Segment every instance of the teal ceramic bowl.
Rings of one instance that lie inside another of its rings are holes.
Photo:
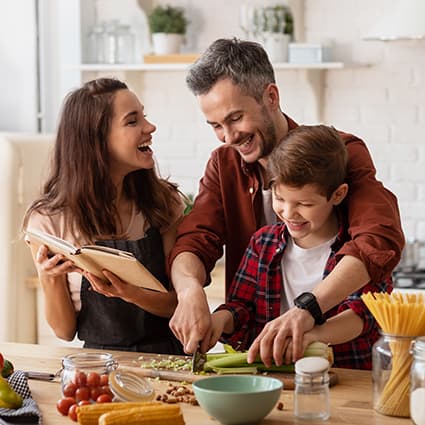
[[[281,393],[283,386],[282,382],[277,379],[265,376],[249,375],[224,375],[222,376],[214,376],[199,380],[193,383],[193,388],[198,402],[201,407],[220,422],[225,425],[255,424],[261,421],[273,408],[277,402]]]

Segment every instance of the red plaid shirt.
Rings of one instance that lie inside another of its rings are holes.
[[[238,270],[232,282],[226,304],[219,306],[216,310],[227,309],[233,314],[234,322],[234,333],[230,335],[222,335],[221,341],[243,349],[247,349],[266,324],[280,315],[282,279],[281,261],[288,235],[283,222],[273,225],[263,227],[253,235],[243,257]],[[335,359],[334,366],[338,367],[360,369],[371,369],[371,347],[379,337],[378,325],[360,297],[361,293],[374,292],[391,292],[393,287],[391,277],[385,281],[378,283],[369,283],[359,290],[350,295],[339,304],[324,314],[328,318],[350,308],[363,319],[364,324],[362,332],[357,338],[349,342],[333,346]],[[342,225],[336,240],[331,247],[331,252],[324,271],[323,277],[327,276],[336,264],[335,254],[347,238]]]

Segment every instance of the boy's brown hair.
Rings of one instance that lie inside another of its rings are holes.
[[[329,199],[334,191],[344,182],[346,176],[347,158],[346,147],[339,134],[333,127],[321,125],[313,126],[300,126],[289,132],[272,152],[268,160],[268,172],[273,183],[279,183],[299,188],[307,184],[313,184],[317,185],[321,193]]]

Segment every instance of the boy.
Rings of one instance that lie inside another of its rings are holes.
[[[212,316],[213,335],[212,342],[220,337],[222,341],[244,349],[250,346],[248,361],[253,362],[258,351],[265,365],[270,366],[272,357],[277,365],[292,361],[291,340],[279,321],[282,314],[294,305],[294,299],[299,299],[300,294],[311,292],[315,287],[336,265],[335,255],[341,245],[348,239],[346,218],[341,205],[348,192],[348,185],[344,182],[346,173],[347,157],[346,147],[335,129],[321,125],[317,126],[300,126],[290,132],[270,155],[268,165],[272,188],[272,205],[281,222],[261,228],[253,235],[230,288],[226,304],[220,306]],[[371,347],[379,336],[377,324],[360,298],[361,293],[378,290],[391,292],[393,284],[389,281],[374,284],[370,282],[358,291],[350,295],[338,305],[326,313],[321,324],[304,334],[303,343],[304,348],[312,341],[318,340],[334,345],[335,367],[371,369]]]

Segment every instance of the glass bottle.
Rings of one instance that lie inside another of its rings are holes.
[[[410,417],[409,400],[410,376],[410,370],[412,362],[412,356],[410,352],[410,348],[415,336],[403,336],[381,333],[380,339],[373,345],[372,352],[372,372],[373,394],[373,406],[376,411],[382,414],[391,416],[406,417]]]
[[[114,360],[112,354],[103,352],[95,352],[85,353],[86,352],[68,355],[62,359],[61,382],[63,395],[67,396],[70,391],[75,391],[79,388],[90,388],[90,398],[95,400],[96,397],[92,394],[108,393],[112,396],[109,389],[109,374],[118,367],[118,362]],[[92,391],[96,389],[99,391]]]
[[[416,425],[425,425],[425,335],[416,339],[412,345],[413,362],[412,363],[410,375],[410,412],[412,421]]]
[[[327,420],[330,415],[329,390],[329,373],[328,375],[329,361],[321,357],[306,357],[299,360],[295,363],[295,382],[294,405],[294,413],[297,418],[307,420]]]

